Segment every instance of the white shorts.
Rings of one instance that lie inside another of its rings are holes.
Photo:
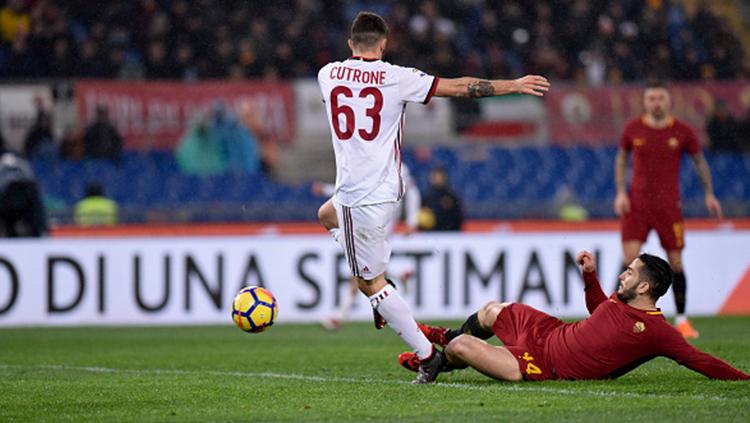
[[[395,210],[398,206],[398,202],[392,202],[353,207],[347,207],[333,201],[339,224],[339,231],[340,242],[344,248],[346,258],[353,275],[367,280],[371,280],[385,272],[391,255],[391,247],[386,238],[390,235],[391,222],[394,218]]]

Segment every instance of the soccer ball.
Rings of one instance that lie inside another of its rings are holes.
[[[256,286],[250,286],[241,289],[235,297],[232,303],[231,313],[234,323],[245,332],[254,333],[262,332],[272,325],[273,325],[278,314],[278,305],[276,300],[272,294],[264,288]]]

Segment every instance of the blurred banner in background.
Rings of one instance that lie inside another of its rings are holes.
[[[619,142],[620,132],[628,120],[643,113],[642,96],[644,86],[640,85],[601,88],[556,86],[545,97],[549,122],[549,131],[551,142],[562,145],[585,144],[613,144]],[[676,117],[686,120],[690,124],[706,139],[704,127],[713,109],[714,101],[720,99],[724,101],[734,115],[741,115],[750,104],[750,84],[744,80],[735,82],[680,84],[669,85],[672,96],[673,110]]]
[[[284,82],[244,82],[240,83],[222,82],[173,83],[165,82],[76,81],[74,91],[80,125],[85,126],[94,121],[96,106],[105,105],[109,108],[110,118],[123,136],[126,149],[172,149],[191,121],[200,114],[205,113],[216,103],[222,102],[236,111],[242,102],[249,102],[257,114],[265,129],[277,142],[287,143],[295,138],[295,119],[294,96],[291,84]]]
[[[0,85],[0,118],[2,134],[10,148],[20,149],[25,135],[34,121],[38,108],[53,111],[53,118],[59,126],[83,128],[92,122],[97,105],[108,105],[111,119],[124,136],[126,150],[172,150],[190,121],[200,113],[206,113],[216,102],[223,102],[236,110],[244,101],[251,104],[270,139],[278,142],[329,147],[326,142],[330,137],[325,110],[316,81],[303,79],[289,82],[197,82],[193,83],[74,80],[73,100],[78,116],[54,116],[54,103],[65,99],[54,100],[51,85]],[[642,85],[628,85],[609,87],[581,87],[559,84],[542,99],[525,96],[512,96],[475,101],[435,98],[427,106],[409,105],[406,119],[406,143],[411,144],[446,144],[461,136],[468,140],[495,143],[519,143],[535,145],[615,145],[626,120],[642,114]],[[716,100],[723,100],[735,116],[741,116],[750,105],[750,82],[738,80],[731,82],[676,84],[670,86],[675,115],[691,124],[705,140],[705,126]],[[77,119],[74,123],[59,121]]]

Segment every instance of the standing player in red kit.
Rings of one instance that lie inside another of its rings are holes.
[[[468,77],[444,80],[415,69],[393,65],[382,60],[386,45],[388,29],[384,20],[375,13],[361,12],[353,21],[348,42],[353,55],[348,59],[327,64],[318,72],[318,80],[331,131],[336,164],[335,192],[332,199],[336,212],[336,225],[328,223],[327,228],[343,248],[353,276],[357,277],[360,291],[369,297],[376,319],[376,327],[382,318],[413,349],[422,362],[415,383],[432,383],[437,372],[442,353],[435,349],[418,328],[406,303],[384,276],[391,252],[386,231],[404,191],[401,173],[401,152],[405,112],[408,103],[427,103],[435,96],[475,98],[520,93],[541,96],[548,90],[549,82],[541,76],[527,76],[514,80],[485,80]]]
[[[692,157],[704,191],[706,208],[720,219],[722,215],[721,206],[714,194],[710,169],[702,153],[696,133],[688,126],[672,116],[670,94],[663,85],[654,85],[645,89],[643,96],[645,114],[629,122],[624,129],[615,161],[615,177],[617,192],[613,210],[621,219],[621,234],[623,250],[623,269],[639,254],[651,228],[656,231],[675,275],[673,289],[677,312],[675,326],[685,338],[697,338],[698,334],[685,315],[686,293],[686,283],[681,254],[685,245],[679,185],[681,159],[685,151]],[[629,193],[625,190],[628,153],[632,153],[632,179]]]
[[[665,319],[656,305],[658,298],[668,291],[673,275],[669,264],[662,259],[645,253],[636,258],[619,277],[620,285],[616,293],[608,298],[601,289],[596,273],[595,260],[591,253],[582,250],[575,259],[583,271],[586,304],[591,316],[583,321],[567,323],[523,304],[491,302],[474,314],[457,331],[420,324],[420,328],[432,342],[445,346],[446,359],[441,367],[441,372],[469,366],[492,378],[509,381],[562,379],[576,380],[617,378],[658,356],[665,356],[692,370],[714,379],[731,380],[749,380],[750,376],[723,361],[693,347]],[[403,353],[398,359],[408,370],[416,370],[419,360],[411,353]],[[483,341],[495,335],[501,340],[505,346],[495,346]]]

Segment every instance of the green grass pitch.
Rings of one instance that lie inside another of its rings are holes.
[[[277,325],[261,335],[245,334],[231,325],[210,327],[18,328],[0,330],[0,422],[69,421],[117,422],[122,421],[238,421],[259,422],[282,421],[422,421],[426,422],[531,421],[611,422],[615,421],[750,422],[750,382],[715,382],[665,359],[657,359],[615,381],[511,383],[493,381],[471,370],[443,374],[433,386],[414,386],[409,383],[414,376],[397,365],[396,357],[405,347],[389,329],[377,331],[368,323],[349,324],[336,333],[328,333],[314,325]],[[750,372],[750,317],[744,318],[702,318],[694,321],[702,337],[693,344]]]

